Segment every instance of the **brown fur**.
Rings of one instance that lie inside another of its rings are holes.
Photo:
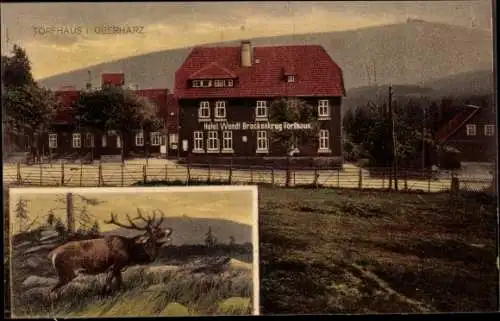
[[[122,284],[122,278],[121,273],[126,267],[137,264],[147,264],[152,262],[156,258],[158,250],[164,243],[158,241],[165,237],[169,237],[173,231],[170,229],[163,230],[159,228],[161,222],[152,228],[153,219],[147,220],[139,216],[148,223],[146,227],[140,228],[131,221],[130,217],[131,226],[126,226],[115,221],[114,215],[109,223],[117,224],[122,227],[140,230],[145,230],[145,234],[131,238],[117,236],[109,236],[87,240],[73,241],[64,244],[51,251],[48,256],[51,259],[59,279],[58,283],[50,291],[55,291],[72,281],[79,273],[90,275],[95,275],[103,273],[108,273],[105,289],[111,289],[113,279],[116,279],[119,288]]]

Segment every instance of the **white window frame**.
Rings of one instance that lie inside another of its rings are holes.
[[[318,153],[329,153],[331,152],[330,145],[330,140],[329,131],[325,129],[321,129],[319,132],[319,142]]]
[[[216,101],[215,110],[215,119],[218,120],[225,120],[226,118],[226,102],[224,101]],[[222,110],[222,114],[221,112]]]
[[[193,80],[192,83],[192,87],[195,88],[199,88],[203,87],[201,85],[201,81],[199,80]]]
[[[287,78],[287,82],[290,83],[294,83],[296,80],[296,76],[294,75],[288,75]]]
[[[231,131],[223,131],[223,137],[222,152],[233,152],[233,132]]]
[[[259,153],[268,153],[269,151],[269,143],[268,138],[267,131],[257,131],[256,134],[256,145],[257,147],[256,152]]]
[[[495,125],[484,125],[484,135],[487,136],[494,136],[495,132]]]
[[[88,148],[93,148],[94,146],[94,137],[93,133],[86,133],[85,136],[85,147]]]
[[[267,101],[257,101],[255,110],[256,120],[267,120],[268,118],[268,114]]]
[[[160,146],[162,142],[162,136],[160,132],[151,132],[150,134],[150,138],[151,146]]]
[[[196,153],[202,153],[204,152],[203,143],[204,139],[203,138],[203,132],[201,131],[194,131],[193,134],[193,152]]]
[[[169,143],[172,144],[177,144],[179,140],[179,138],[178,134],[169,134]]]
[[[232,79],[229,79],[225,81],[225,86],[228,87],[233,87],[234,85],[234,83]]]
[[[145,145],[145,141],[144,132],[143,130],[140,130],[136,132],[135,137],[135,146],[141,147]]]
[[[223,80],[214,80],[214,87],[219,87],[217,88],[224,87],[225,87],[225,81]]]
[[[72,147],[75,148],[81,148],[81,133],[73,133],[72,136]]]
[[[101,145],[102,147],[106,147],[107,145],[107,134],[105,133],[103,133],[101,139]]]
[[[122,144],[121,135],[116,134],[115,137],[116,135],[116,148],[122,148]]]
[[[218,152],[219,152],[220,148],[218,133],[218,131],[208,131],[207,134],[207,151],[208,153],[213,152],[211,153]]]
[[[477,134],[476,125],[474,124],[467,124],[466,127],[466,135],[469,136],[475,136]]]
[[[330,111],[329,100],[319,100],[318,103],[318,118],[321,119],[330,119]]]
[[[48,142],[49,148],[54,149],[56,149],[58,145],[57,143],[58,143],[57,137],[57,133],[49,133],[48,136]]]
[[[199,121],[206,121],[210,120],[210,102],[208,101],[201,101],[198,110],[198,117]],[[206,115],[204,115],[203,111],[207,111]]]

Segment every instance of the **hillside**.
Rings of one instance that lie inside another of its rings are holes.
[[[344,31],[250,39],[254,45],[307,44],[320,44],[343,69],[344,76],[347,89],[369,85],[368,72],[373,83],[375,70],[377,83],[414,84],[441,77],[478,70],[491,70],[493,58],[492,35],[485,31],[435,23],[421,22],[412,22]],[[78,88],[83,87],[88,78],[88,69],[92,72],[94,86],[99,85],[99,77],[101,72],[121,71],[126,73],[126,82],[137,84],[142,88],[173,88],[175,71],[179,68],[191,49],[183,48],[151,53],[110,62],[66,73],[40,80],[43,85],[52,88],[58,88],[65,85],[73,85]],[[222,44],[227,45],[239,44],[239,40]]]
[[[235,238],[235,242],[239,244],[252,242],[252,230],[251,226],[237,223],[229,220],[197,218],[192,218],[185,216],[183,217],[169,217],[164,220],[162,227],[166,228],[168,227],[173,229],[172,240],[172,245],[204,244],[207,231],[211,227],[213,235],[222,243],[228,243],[229,237],[232,236]],[[136,231],[119,228],[103,234],[110,234],[128,236],[137,235]]]
[[[478,70],[469,72],[461,73],[433,79],[423,82],[417,85],[393,85],[394,98],[400,98],[425,97],[431,99],[439,99],[446,96],[451,96],[456,97],[461,96],[484,95],[488,95],[492,93],[494,88],[494,75],[492,71],[488,70]],[[381,103],[387,101],[388,97],[388,85],[374,85],[372,86],[365,86],[354,88],[348,90],[342,106],[344,112],[357,106],[364,105],[368,101]]]

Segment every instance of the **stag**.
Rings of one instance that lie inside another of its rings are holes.
[[[51,260],[58,276],[58,283],[50,290],[53,292],[68,284],[79,274],[90,275],[107,274],[104,292],[111,292],[113,279],[115,279],[119,290],[123,285],[122,272],[128,267],[134,265],[143,265],[151,263],[156,259],[159,249],[165,242],[170,241],[171,228],[161,229],[161,225],[164,219],[163,212],[159,211],[162,216],[156,224],[156,211],[152,212],[154,216],[145,218],[141,210],[137,209],[138,216],[133,219],[126,215],[129,224],[124,224],[117,221],[115,214],[111,212],[110,219],[104,223],[116,225],[122,228],[140,231],[145,233],[131,238],[113,235],[88,240],[72,241],[64,244],[51,251],[48,256]],[[146,225],[140,226],[133,221],[142,220]]]

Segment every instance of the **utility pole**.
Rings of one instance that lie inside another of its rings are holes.
[[[394,180],[394,185],[396,192],[398,189],[398,160],[397,145],[397,141],[395,127],[395,115],[392,104],[393,94],[393,90],[392,85],[389,85],[388,99],[388,103],[389,113],[391,123],[392,141],[393,156],[392,161],[392,169]]]

